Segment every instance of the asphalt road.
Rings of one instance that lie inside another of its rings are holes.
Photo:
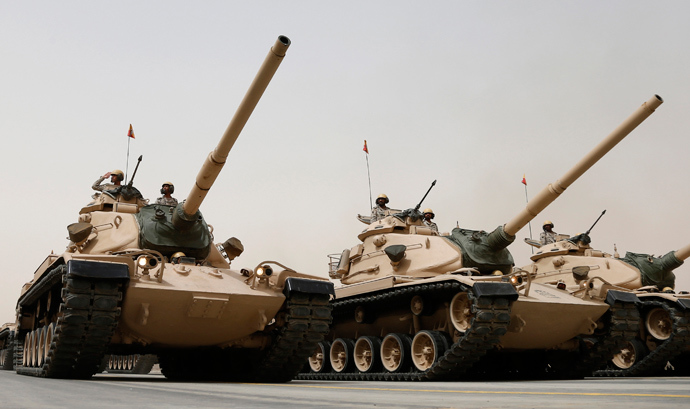
[[[475,382],[445,382],[439,383],[294,381],[286,384],[184,383],[167,381],[162,375],[128,375],[100,374],[88,381],[47,379],[22,376],[10,371],[0,371],[0,407],[6,408],[164,408],[405,408],[583,408],[690,408],[690,378],[637,378],[621,379],[593,378],[575,381]]]

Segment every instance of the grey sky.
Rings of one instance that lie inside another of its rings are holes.
[[[156,199],[162,181],[174,181],[178,198],[184,198],[206,156],[215,146],[277,35],[287,35],[293,42],[284,61],[230,155],[227,163],[201,210],[214,228],[216,242],[236,235],[247,249],[232,267],[251,267],[269,258],[301,271],[326,276],[328,255],[355,245],[362,226],[354,215],[369,212],[369,193],[363,139],[368,140],[373,195],[386,192],[395,208],[413,207],[435,178],[439,181],[423,205],[434,209],[440,229],[449,232],[454,226],[490,230],[514,217],[526,204],[522,176],[526,173],[529,197],[558,178],[654,93],[664,97],[664,105],[531,224],[536,237],[545,218],[554,221],[556,232],[574,234],[587,230],[604,208],[608,211],[592,233],[594,248],[660,254],[686,246],[689,162],[687,137],[690,107],[689,1],[620,1],[351,1],[337,5],[332,2],[122,1],[0,2],[0,122],[4,146],[0,168],[3,274],[0,289],[0,323],[12,320],[19,290],[50,251],[64,251],[67,225],[77,220],[78,209],[90,200],[92,182],[105,172],[126,166],[127,130],[131,122],[137,135],[130,148],[130,173],[139,154],[145,156],[135,183],[148,199]],[[526,227],[510,248],[519,266],[529,263],[530,248],[521,241],[530,234]],[[677,270],[679,289],[690,289],[690,269],[684,265]]]

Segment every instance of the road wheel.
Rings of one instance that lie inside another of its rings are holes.
[[[36,350],[36,367],[42,367],[45,361],[45,338],[47,330],[47,326],[43,326],[45,327],[41,328],[37,339]]]
[[[381,344],[381,357],[382,363],[385,369],[390,372],[403,372],[410,368],[410,351],[411,340],[409,336],[405,334],[399,334],[393,333],[387,335],[383,340]]]
[[[357,369],[363,373],[379,372],[381,366],[380,351],[381,342],[378,338],[370,336],[363,336],[358,338],[354,347],[354,362]]]
[[[332,342],[329,357],[330,355],[330,363],[334,371],[340,373],[351,372],[351,368],[353,363],[353,357],[354,343],[351,339],[338,338]]]
[[[449,343],[444,334],[438,331],[434,331],[422,330],[415,335],[411,347],[413,364],[418,370],[424,372],[431,368],[445,352],[449,348]]]
[[[625,370],[630,368],[637,362],[638,362],[646,356],[647,350],[643,342],[637,339],[633,339],[632,341],[627,342],[625,346],[617,353],[614,356],[611,361],[616,368]]]
[[[325,373],[329,371],[331,367],[329,358],[331,343],[327,341],[322,341],[318,343],[316,348],[313,354],[308,359],[308,363],[310,368],[313,373]]]

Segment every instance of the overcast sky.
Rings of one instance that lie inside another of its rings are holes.
[[[655,113],[532,222],[532,235],[538,236],[543,220],[552,220],[558,233],[576,234],[587,230],[604,208],[607,212],[592,233],[593,247],[612,253],[615,245],[622,257],[626,251],[662,255],[688,244],[689,174],[690,72],[690,1],[352,1],[335,3],[323,1],[200,1],[0,2],[0,127],[3,145],[0,167],[2,272],[0,290],[0,323],[14,320],[14,307],[21,288],[49,252],[65,250],[68,223],[76,222],[79,209],[90,200],[92,182],[105,172],[127,166],[127,130],[131,122],[137,138],[130,144],[130,173],[139,154],[144,156],[134,184],[153,201],[163,181],[173,181],[178,199],[185,198],[204,159],[217,143],[277,35],[286,35],[293,41],[287,55],[228,158],[228,162],[201,208],[219,243],[235,235],[247,249],[232,268],[253,267],[263,260],[277,260],[299,271],[327,276],[327,255],[354,246],[363,225],[354,217],[371,209],[363,140],[368,140],[372,194],[387,193],[394,208],[414,207],[435,179],[439,181],[422,206],[433,208],[440,230],[449,231],[456,226],[493,231],[525,207],[524,173],[529,197],[556,180],[649,98],[658,93],[665,101]],[[525,227],[510,249],[518,265],[528,264],[531,249],[521,240],[531,234]],[[677,289],[690,289],[690,266],[677,269]]]

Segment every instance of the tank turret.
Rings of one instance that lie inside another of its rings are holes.
[[[310,351],[328,330],[331,317],[330,299],[334,285],[326,280],[300,273],[277,262],[266,260],[241,269],[230,269],[230,262],[242,253],[243,247],[239,239],[233,238],[214,245],[211,227],[198,210],[227,159],[230,150],[284,56],[291,40],[281,35],[269,52],[260,70],[217,146],[204,163],[186,200],[177,206],[147,204],[131,184],[106,192],[80,211],[78,222],[68,226],[70,241],[65,252],[49,255],[22,290],[17,306],[17,324],[13,345],[15,368],[20,374],[62,378],[87,378],[102,369],[101,365],[107,361],[145,356],[150,364],[157,355],[163,375],[180,380],[218,379],[278,382],[289,381],[304,364]]]
[[[450,235],[441,236],[424,223],[418,206],[371,223],[357,236],[362,242],[344,252],[329,264],[331,277],[340,279],[342,286],[337,288],[333,309],[334,320],[331,331],[310,359],[310,373],[301,375],[305,379],[448,380],[469,376],[528,376],[579,377],[590,374],[612,356],[614,349],[633,337],[639,325],[635,294],[616,290],[601,292],[595,287],[577,295],[558,283],[535,283],[531,272],[513,271],[515,261],[506,247],[515,240],[515,234],[656,109],[663,102],[659,96],[653,96],[559,180],[543,189],[514,219],[490,232],[455,228]],[[526,365],[519,364],[524,359],[533,361]]]

